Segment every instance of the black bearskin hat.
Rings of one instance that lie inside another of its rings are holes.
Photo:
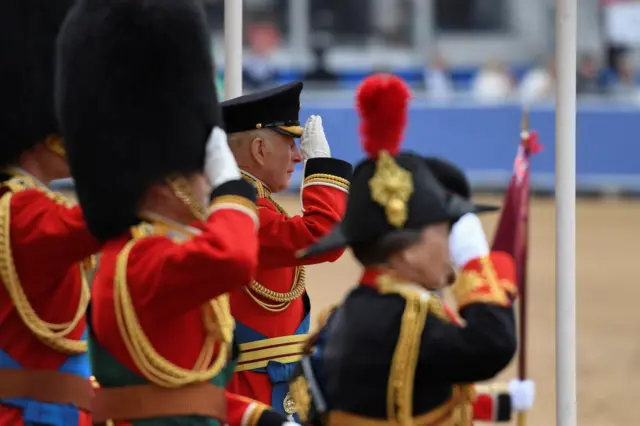
[[[59,36],[56,84],[56,107],[79,200],[90,230],[102,241],[121,234],[138,221],[136,217],[139,204],[149,186],[175,174],[184,174],[203,170],[206,141],[214,126],[222,127],[221,114],[215,87],[212,47],[201,0],[79,0],[68,16]]]
[[[0,110],[0,128],[2,132],[2,139],[0,143],[0,166],[5,166],[17,160],[21,153],[44,141],[47,136],[59,133],[54,111],[54,79],[55,45],[56,37],[66,14],[74,0],[1,0],[0,5],[0,54],[2,61],[0,68],[0,91],[4,107]]]

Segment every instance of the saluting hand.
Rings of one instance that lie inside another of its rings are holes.
[[[477,215],[473,213],[468,213],[458,220],[453,226],[449,238],[449,242],[450,258],[458,269],[462,269],[470,260],[489,255],[490,249],[482,225]]]
[[[307,160],[313,158],[331,157],[331,152],[323,127],[321,116],[315,115],[311,115],[306,122],[303,131],[300,144],[300,148],[304,159]]]
[[[228,145],[226,132],[219,127],[214,127],[210,135],[206,146],[205,161],[205,173],[210,183],[214,189],[227,182],[241,178],[240,172],[235,158]]]

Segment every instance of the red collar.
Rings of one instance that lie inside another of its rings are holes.
[[[364,269],[362,276],[360,280],[360,285],[366,286],[368,287],[377,288],[377,281],[379,277],[387,272],[384,268],[369,267]]]

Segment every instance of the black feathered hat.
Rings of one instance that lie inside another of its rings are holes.
[[[467,199],[445,188],[423,157],[410,153],[399,153],[400,143],[406,124],[410,90],[400,78],[383,74],[369,77],[360,86],[357,96],[358,108],[362,118],[361,129],[362,144],[369,157],[356,167],[352,180],[345,218],[330,234],[308,249],[299,254],[300,257],[310,257],[345,246],[376,241],[381,237],[399,230],[420,230],[429,225],[444,222],[454,222],[467,213],[481,211]]]
[[[21,153],[44,141],[49,136],[57,135],[58,131],[54,110],[54,65],[56,37],[66,14],[74,0],[1,0],[0,5],[0,56],[3,62],[0,66],[0,90],[3,106],[0,110],[0,127],[2,134],[0,145],[0,166],[5,166],[17,160]]]
[[[203,8],[200,0],[79,0],[70,13],[61,31],[58,43],[58,70],[56,82],[56,104],[62,131],[66,141],[69,161],[79,200],[91,230],[101,241],[119,235],[136,222],[139,202],[150,185],[174,175],[203,170],[206,141],[215,125],[222,127],[221,113],[215,87],[212,48]]]
[[[471,198],[471,186],[464,172],[458,167],[449,161],[436,157],[425,157],[425,162],[438,181],[444,186],[447,191],[460,196],[468,200]],[[490,205],[480,204],[475,204],[477,212],[491,212],[499,210],[499,207]]]
[[[303,86],[302,81],[295,81],[284,85],[231,99],[222,103],[223,116],[227,133],[233,133],[264,128],[268,128],[292,137],[301,137],[303,129],[300,125],[299,117],[300,105],[300,96]]]

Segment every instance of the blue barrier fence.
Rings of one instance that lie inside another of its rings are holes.
[[[409,123],[403,148],[423,154],[442,156],[458,164],[466,170],[476,186],[501,188],[507,185],[520,134],[521,106],[516,104],[489,106],[468,105],[440,106],[431,105],[425,102],[415,102],[410,111]],[[636,135],[640,135],[640,110],[625,104],[599,104],[583,105],[579,108],[577,120],[577,182],[580,190],[607,190],[640,191],[640,141]],[[355,162],[363,157],[358,140],[358,116],[352,106],[345,103],[307,103],[301,112],[304,118],[310,113],[321,114],[334,156]],[[544,150],[534,157],[532,165],[532,182],[535,189],[548,190],[553,188],[555,171],[555,108],[550,105],[532,108],[530,113],[531,127],[539,132],[540,140],[544,145]]]
[[[511,171],[520,131],[521,107],[515,103],[492,106],[464,105],[437,106],[421,101],[415,101],[410,111],[409,123],[403,149],[426,155],[437,155],[451,160],[466,170],[475,186],[490,189],[506,188]],[[598,103],[579,106],[577,121],[577,183],[579,191],[619,191],[640,192],[640,109],[627,105]],[[352,101],[328,102],[306,100],[301,111],[301,121],[311,114],[321,114],[333,156],[355,163],[363,158],[358,136],[358,118]],[[545,150],[534,157],[532,165],[532,187],[538,190],[551,190],[554,185],[555,155],[555,111],[551,104],[530,109],[531,128],[538,131]],[[292,181],[299,182],[299,171]]]

